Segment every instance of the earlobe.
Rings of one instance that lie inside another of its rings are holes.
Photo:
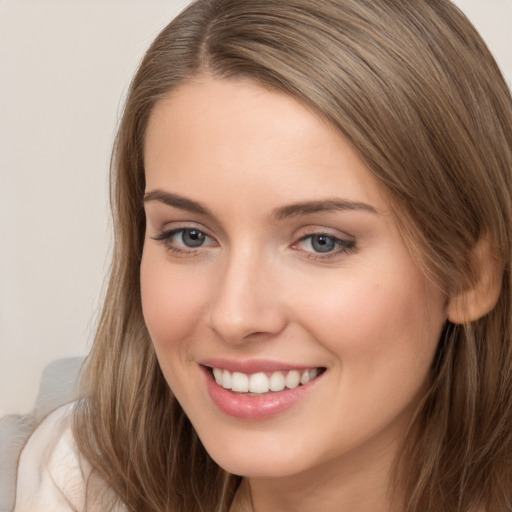
[[[477,320],[491,311],[497,303],[501,292],[502,280],[502,270],[495,252],[495,247],[492,238],[487,235],[483,235],[472,250],[472,260],[473,278],[470,285],[450,298],[447,309],[448,320],[455,324],[466,324]]]

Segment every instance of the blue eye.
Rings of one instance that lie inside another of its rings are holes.
[[[202,232],[196,229],[182,229],[181,232],[181,240],[183,244],[187,247],[194,248],[199,247],[204,244],[206,239],[206,235]]]
[[[189,254],[196,253],[196,249],[200,249],[204,246],[212,246],[216,245],[214,240],[199,229],[193,228],[180,228],[161,233],[153,239],[164,244],[167,249],[175,253]]]
[[[319,257],[326,256],[326,257],[348,252],[355,248],[355,242],[338,238],[332,235],[321,233],[317,233],[315,234],[307,235],[300,240],[298,245],[300,249],[307,253],[310,253],[312,257],[316,255]]]
[[[314,251],[321,253],[325,253],[330,252],[336,248],[336,239],[333,237],[325,235],[312,235],[310,238],[310,244]]]

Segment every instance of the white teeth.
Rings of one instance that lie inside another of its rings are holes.
[[[291,370],[287,372],[280,371],[276,371],[271,374],[260,372],[250,375],[239,372],[232,372],[218,368],[213,368],[213,375],[216,383],[226,389],[241,393],[249,393],[262,394],[270,391],[275,392],[283,391],[285,388],[292,389],[296,388],[300,385],[305,385],[317,377],[320,371],[318,367],[301,371],[295,370]]]
[[[231,389],[232,385],[232,373],[227,370],[223,370],[222,380],[222,384],[220,385],[226,389]]]
[[[215,380],[217,384],[222,385],[224,371],[221,369],[217,368],[213,368],[213,373]]]
[[[289,389],[293,389],[299,386],[301,376],[300,373],[296,370],[292,370],[286,375],[285,380],[285,384]]]
[[[267,376],[263,373],[257,373],[251,375],[249,379],[249,391],[253,393],[265,393],[269,391],[269,380]]]
[[[246,374],[238,372],[233,372],[232,376],[231,385],[231,389],[236,392],[249,392],[249,378]]]
[[[285,386],[285,378],[282,372],[274,372],[271,376],[269,380],[269,389],[272,391],[276,392],[284,390]]]
[[[309,370],[305,370],[302,374],[300,379],[300,383],[303,385],[307,384],[311,379],[310,372]]]

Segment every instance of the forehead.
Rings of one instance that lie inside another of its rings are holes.
[[[378,209],[384,209],[387,201],[377,182],[357,152],[341,134],[311,109],[290,96],[264,88],[248,81],[218,80],[203,78],[182,85],[156,104],[149,121],[145,144],[145,162],[147,189],[166,188],[174,192],[199,195],[214,200],[217,195],[235,204],[237,197],[255,195],[270,197],[286,202],[308,200],[315,196],[341,196],[354,201],[373,201]]]

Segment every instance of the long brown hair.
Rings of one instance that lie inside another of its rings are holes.
[[[79,449],[94,469],[92,475],[106,482],[130,511],[181,512],[228,510],[240,478],[227,474],[209,458],[161,374],[142,316],[140,296],[139,273],[145,221],[142,200],[145,188],[143,158],[146,124],[155,104],[175,87],[204,73],[221,79],[244,78],[286,93],[309,105],[350,141],[392,198],[396,217],[412,252],[449,298],[475,279],[471,256],[475,243],[484,235],[492,237],[497,265],[502,271],[502,288],[497,304],[489,314],[465,325],[446,324],[431,371],[431,384],[419,407],[395,466],[394,485],[407,512],[469,512],[480,507],[490,512],[512,509],[512,303],[511,299],[512,219],[512,102],[508,88],[490,52],[464,15],[447,0],[200,0],[192,4],[163,30],[146,54],[131,85],[115,147],[112,170],[112,202],[115,244],[110,280],[95,342],[83,373],[82,398],[76,408],[74,429]]]

